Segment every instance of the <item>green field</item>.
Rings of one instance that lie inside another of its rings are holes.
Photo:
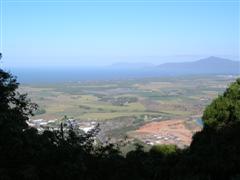
[[[211,102],[211,100],[224,91],[224,89],[235,79],[232,78],[212,76],[200,77],[196,76],[194,77],[162,78],[155,78],[120,81],[79,82],[74,83],[44,84],[33,85],[29,84],[22,85],[20,90],[29,94],[32,101],[37,103],[42,111],[42,113],[37,113],[34,119],[57,119],[61,118],[65,115],[81,120],[92,120],[96,121],[101,120],[110,120],[119,117],[124,117],[131,116],[138,117],[142,115],[148,116],[150,118],[156,116],[165,116],[169,118],[182,117],[188,117],[194,115],[200,115],[204,107]],[[134,99],[134,103],[130,101]]]

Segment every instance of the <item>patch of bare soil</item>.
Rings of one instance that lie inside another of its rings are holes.
[[[185,124],[186,120],[172,119],[173,120],[169,120],[158,122],[152,122],[145,125],[141,127],[133,133],[131,134],[135,137],[142,140],[146,143],[151,145],[158,144],[175,144],[180,147],[189,146],[192,140],[192,137],[194,133],[201,130],[201,128],[192,129],[192,130],[188,129]]]

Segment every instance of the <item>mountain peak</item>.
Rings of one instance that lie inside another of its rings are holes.
[[[235,61],[223,58],[212,56],[206,58],[191,62],[173,63],[169,63],[160,65],[159,68],[164,72],[169,72],[173,74],[240,74],[240,65],[238,61]]]
[[[210,56],[204,59],[224,59],[216,56],[215,56]]]
[[[219,57],[213,56],[209,56],[209,57],[202,59],[201,59],[197,61],[194,62],[199,62],[201,61],[204,62],[202,61],[211,62],[209,61],[214,62],[232,62],[232,60],[227,59]]]

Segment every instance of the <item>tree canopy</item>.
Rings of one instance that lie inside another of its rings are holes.
[[[221,95],[210,104],[205,110],[203,116],[204,123],[206,128],[209,127],[216,128],[220,128],[240,123],[240,79],[237,79],[236,82],[232,83],[229,88],[225,91],[223,95]]]

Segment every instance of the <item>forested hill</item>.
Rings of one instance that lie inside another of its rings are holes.
[[[65,132],[61,126],[61,131],[45,131],[40,135],[36,129],[29,127],[26,122],[38,106],[30,102],[26,95],[20,94],[17,91],[19,85],[14,77],[8,73],[0,69],[0,179],[13,180],[29,180],[54,179],[75,180],[79,179],[84,180],[152,180],[203,180],[207,179],[216,180],[222,179],[227,180],[235,180],[240,179],[240,143],[239,139],[240,135],[240,79],[236,80],[225,92],[211,103],[206,109],[203,115],[204,124],[204,128],[193,137],[193,141],[190,147],[185,149],[179,149],[173,145],[163,145],[153,146],[149,152],[145,152],[142,146],[137,144],[135,150],[128,152],[126,156],[122,155],[119,150],[120,145],[112,144],[105,146],[94,143],[94,137],[98,131],[97,128],[87,133],[78,132],[71,129]]]
[[[158,67],[163,73],[184,74],[233,74],[240,74],[240,62],[222,58],[212,56],[205,59],[201,59],[193,62],[171,63],[168,63],[160,65]]]

